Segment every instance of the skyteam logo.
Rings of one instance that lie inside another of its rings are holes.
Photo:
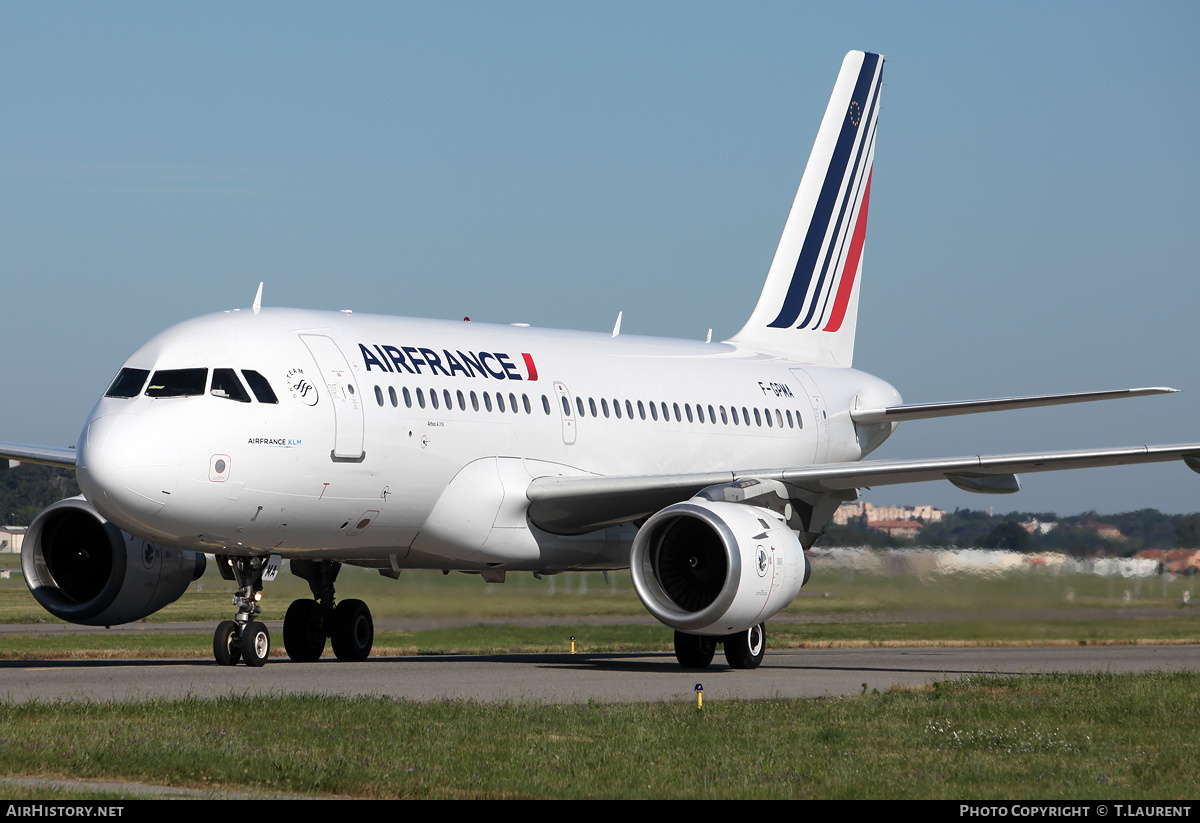
[[[521,354],[523,368],[515,363],[509,354],[502,352],[479,352],[443,349],[439,351],[430,348],[373,344],[370,348],[367,344],[359,343],[360,352],[367,372],[373,369],[393,373],[424,374],[490,378],[500,380],[519,380],[537,381],[538,373],[532,355],[528,353]],[[423,373],[422,368],[429,370]]]
[[[293,368],[287,372],[286,379],[287,385],[294,398],[308,406],[315,406],[320,398],[315,386],[306,377],[301,368]]]
[[[862,63],[794,270],[780,312],[767,327],[807,329],[835,332],[840,329],[845,318],[860,264],[868,211],[874,138],[882,73],[880,55],[866,54]]]

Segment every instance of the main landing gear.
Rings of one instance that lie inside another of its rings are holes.
[[[342,564],[333,561],[291,560],[291,572],[307,581],[316,600],[300,599],[290,604],[284,619],[283,636],[286,653],[295,662],[314,662],[322,656],[327,638],[331,639],[334,653],[339,661],[366,661],[372,648],[374,631],[371,613],[363,601],[352,599],[334,605],[334,582]],[[262,580],[268,559],[264,557],[219,557],[218,561],[223,577],[237,581],[238,589],[232,600],[238,611],[234,619],[221,622],[215,631],[213,645],[214,658],[219,665],[232,666],[241,661],[252,667],[264,666],[270,653],[271,639],[267,627],[259,620]]]
[[[326,638],[331,640],[334,654],[339,661],[358,662],[368,659],[373,643],[373,620],[367,605],[360,600],[350,599],[334,605],[334,582],[341,567],[340,563],[332,561],[291,560],[291,572],[308,582],[315,600],[302,599],[293,601],[286,613],[284,623],[284,646],[289,657],[295,662],[312,662],[318,660],[324,652]]]
[[[260,602],[262,586],[262,578],[268,558],[257,556],[217,558],[223,577],[236,579],[239,588],[233,599],[233,604],[239,608],[234,620],[221,621],[216,630],[213,643],[214,658],[219,665],[231,666],[242,660],[249,666],[260,667],[266,663],[270,649],[270,635],[266,625],[254,618],[261,612]]]
[[[674,637],[675,654],[680,665],[687,669],[703,669],[709,666],[714,657],[718,643],[723,644],[726,658],[730,667],[736,669],[754,669],[760,665],[765,654],[766,642],[765,623],[760,623],[744,631],[724,636],[693,635],[676,631]]]

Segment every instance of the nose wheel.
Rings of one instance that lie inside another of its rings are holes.
[[[270,634],[265,624],[255,619],[261,611],[259,600],[261,596],[263,573],[266,567],[267,557],[224,557],[217,560],[223,577],[236,580],[239,587],[233,598],[233,604],[239,608],[234,620],[222,621],[215,630],[213,645],[214,658],[218,665],[232,666],[241,661],[252,667],[264,666],[270,654]]]

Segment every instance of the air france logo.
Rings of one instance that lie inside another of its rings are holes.
[[[536,381],[539,376],[531,353],[522,353],[523,368],[514,362],[509,354],[501,352],[479,352],[443,349],[439,352],[430,348],[373,344],[370,348],[366,344],[358,343],[367,372],[373,369],[391,373],[423,374],[422,367],[426,368],[431,375],[479,377],[503,380]]]
[[[316,406],[319,396],[316,387],[305,376],[302,368],[292,368],[286,374],[286,383],[293,397],[308,406]]]
[[[765,576],[767,572],[769,563],[769,559],[767,551],[763,546],[757,546],[757,552],[756,563],[758,574],[761,577]]]

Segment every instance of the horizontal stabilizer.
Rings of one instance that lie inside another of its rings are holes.
[[[895,422],[1017,409],[1171,393],[1176,393],[1176,389],[1164,387],[1141,388],[1019,397],[905,405],[882,408],[850,410],[850,415],[854,422],[861,424],[871,424]]]

